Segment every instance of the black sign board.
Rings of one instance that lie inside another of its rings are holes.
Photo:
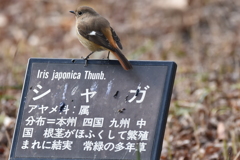
[[[150,61],[130,61],[134,68],[129,71],[124,71],[117,60],[88,60],[88,66],[84,66],[85,60],[57,59],[38,59],[34,58],[29,60],[16,127],[10,157],[11,160],[33,160],[57,159],[59,160],[70,159],[87,160],[85,159],[108,160],[115,160],[119,159],[130,160],[136,160],[138,154],[142,160],[157,160],[160,156],[169,106],[176,70],[176,65],[174,62]]]

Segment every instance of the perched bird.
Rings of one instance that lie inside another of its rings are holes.
[[[109,52],[112,52],[119,61],[122,67],[126,70],[131,70],[132,66],[125,56],[124,56],[120,50],[122,47],[120,40],[116,33],[110,25],[110,23],[103,17],[94,10],[91,8],[87,6],[80,6],[74,11],[69,11],[74,14],[76,18],[76,28],[77,36],[82,45],[92,51],[85,59],[87,63],[87,60],[90,56],[92,54],[96,51],[108,50],[108,59],[109,57]]]

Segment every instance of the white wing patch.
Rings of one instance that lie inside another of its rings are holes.
[[[92,31],[87,35],[96,35],[96,31]]]

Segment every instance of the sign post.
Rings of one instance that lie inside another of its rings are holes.
[[[138,154],[142,160],[157,160],[160,156],[170,101],[176,70],[176,65],[174,62],[150,61],[130,61],[134,68],[129,71],[124,71],[116,60],[88,60],[88,66],[84,67],[84,60],[59,59],[38,59],[34,58],[29,60],[18,116],[10,157],[11,160],[38,160],[53,159],[62,160],[66,159],[83,160],[87,159],[106,160],[114,159],[135,160]]]

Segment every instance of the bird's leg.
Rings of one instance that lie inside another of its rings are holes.
[[[83,66],[87,66],[87,62],[89,58],[94,52],[95,51],[92,52],[84,58],[83,58],[85,61],[85,65]]]
[[[110,50],[108,53],[107,60],[109,60]]]

